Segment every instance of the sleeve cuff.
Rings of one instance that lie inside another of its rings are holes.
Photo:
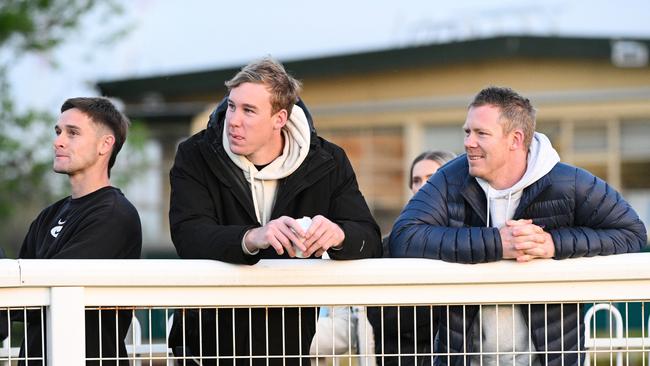
[[[343,249],[343,244],[339,245],[341,246],[335,247],[331,247],[327,250],[337,251],[341,251],[339,250]]]
[[[242,238],[241,245],[243,252],[247,255],[251,256],[256,255],[259,253],[259,249],[258,249],[253,252],[249,251],[245,244],[245,239],[248,234],[250,231],[249,229],[244,235]]]

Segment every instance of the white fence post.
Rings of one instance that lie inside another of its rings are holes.
[[[85,366],[85,318],[84,287],[53,287],[51,290],[51,300],[50,305],[47,309],[47,331],[46,335],[47,349],[47,362],[48,366]]]

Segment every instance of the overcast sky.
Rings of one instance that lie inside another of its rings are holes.
[[[96,14],[87,19],[81,32],[54,54],[25,57],[10,71],[14,92],[23,107],[27,105],[50,109],[54,113],[63,100],[69,97],[96,93],[92,85],[99,80],[105,80],[191,71],[243,64],[251,60],[267,55],[286,60],[414,45],[503,34],[523,34],[650,38],[650,0],[610,0],[488,1],[469,0],[437,1],[330,0],[317,2],[278,0],[273,1],[121,0],[124,4],[125,14],[108,22],[103,14]],[[112,29],[125,29],[131,30],[115,44],[100,43]],[[51,68],[50,60],[58,61],[59,68]]]

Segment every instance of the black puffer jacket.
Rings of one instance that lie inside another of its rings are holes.
[[[290,258],[286,252],[280,257],[271,246],[252,256],[244,254],[241,243],[246,230],[261,226],[256,217],[251,190],[241,169],[236,166],[226,154],[222,141],[225,114],[227,106],[225,99],[212,114],[207,128],[180,144],[170,175],[171,189],[170,218],[171,236],[179,256],[188,259],[212,259],[237,264],[255,264],[261,259]],[[341,249],[327,251],[331,259],[357,259],[381,256],[380,232],[359,189],[354,172],[344,151],[339,147],[317,136],[310,116],[304,104],[299,102],[309,121],[311,129],[310,147],[307,157],[296,171],[278,182],[278,191],[271,215],[272,220],[284,215],[295,218],[322,215],[338,224],[346,235]],[[307,355],[316,324],[316,308],[300,308],[273,309],[256,308],[249,313],[248,309],[222,309],[217,316],[214,309],[201,312],[203,346],[199,348],[199,319],[197,311],[185,311],[185,321],[178,312],[170,338],[170,345],[177,354],[214,356],[218,345],[220,356],[230,356],[234,347],[237,356],[249,355],[251,348],[254,355]],[[286,364],[298,364],[299,358],[285,357]],[[270,358],[270,364],[282,364],[283,358]],[[266,365],[266,359],[256,358],[253,363]],[[249,359],[241,359],[236,364],[247,364]],[[204,365],[214,364],[213,360],[204,360]],[[302,363],[309,364],[309,358],[302,358]],[[185,323],[185,337],[182,332],[182,323]],[[221,335],[217,343],[215,331]],[[230,360],[222,358],[221,365]],[[186,343],[183,351],[183,338]]]
[[[559,162],[550,172],[525,189],[513,219],[531,219],[551,234],[555,245],[555,259],[559,259],[638,252],[647,244],[646,229],[636,213],[620,194],[605,182],[584,170]],[[502,246],[498,228],[486,227],[487,206],[485,194],[475,179],[469,175],[467,159],[464,154],[440,169],[410,201],[396,221],[390,238],[391,254],[396,257],[432,258],[457,263],[485,263],[502,259]],[[521,308],[531,330],[532,341],[538,351],[565,351],[564,357],[559,353],[549,353],[547,357],[539,357],[542,364],[555,365],[574,365],[582,362],[578,358],[579,341],[583,336],[578,328],[580,309],[577,304],[547,305],[531,305],[531,318],[527,318],[528,308]],[[471,353],[472,324],[478,313],[478,306],[466,306],[463,320],[463,306],[451,306],[448,314],[441,314],[435,352],[463,353],[463,334],[466,334],[468,350]],[[436,363],[459,365],[465,362],[462,356],[437,358]],[[548,319],[545,323],[545,311]]]

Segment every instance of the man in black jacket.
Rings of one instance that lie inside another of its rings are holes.
[[[107,98],[79,98],[67,99],[61,107],[61,114],[54,128],[56,135],[53,145],[54,153],[53,171],[68,175],[72,194],[44,209],[32,223],[20,249],[19,258],[28,259],[136,259],[140,257],[142,237],[139,215],[136,210],[119,189],[110,185],[110,170],[126,138],[129,121]],[[102,365],[115,365],[119,363],[105,358],[121,357],[120,365],[128,365],[124,339],[131,322],[131,311],[87,310],[85,315],[86,355],[88,365],[98,365],[100,357],[104,358]],[[21,355],[33,359],[27,361],[27,365],[40,365],[45,363],[33,358],[42,357],[47,345],[42,344],[42,324],[47,324],[40,311],[27,311],[26,338],[21,349]]]
[[[535,132],[535,110],[527,99],[507,88],[490,87],[481,91],[470,105],[464,128],[466,153],[439,170],[409,202],[394,225],[390,240],[391,254],[396,257],[423,257],[459,263],[482,263],[508,259],[525,262],[539,258],[558,259],[637,252],[647,244],[646,229],[631,206],[609,185],[586,171],[559,162],[559,156],[545,136]],[[576,352],[581,349],[580,308],[577,304],[542,304],[526,306],[482,306],[449,306],[449,313],[441,314],[434,352],[451,353],[434,358],[437,364],[498,364],[502,365],[521,364],[577,365],[582,363],[584,356]],[[453,355],[480,351],[484,354],[476,356]],[[540,356],[533,355],[537,352],[548,352]]]
[[[319,257],[326,252],[333,259],[355,259],[381,256],[380,232],[359,190],[355,175],[343,150],[317,136],[309,113],[298,97],[300,85],[277,61],[267,58],[248,65],[226,83],[229,93],[210,117],[207,128],[180,144],[170,175],[171,188],[170,221],[172,239],[180,258],[212,259],[238,264],[255,264],[261,259],[305,257]],[[202,364],[214,364],[218,354],[220,364],[232,362],[235,356],[266,356],[271,364],[283,364],[283,357],[288,364],[309,363],[309,348],[315,329],[316,313],[314,308],[286,309],[232,309],[201,311],[201,330],[198,312],[186,311],[184,317],[178,311],[169,344],[177,355],[210,356]],[[304,216],[311,226],[303,228],[298,220]],[[253,358],[253,363],[266,364],[265,358]],[[243,357],[237,363],[247,364],[251,358]]]

